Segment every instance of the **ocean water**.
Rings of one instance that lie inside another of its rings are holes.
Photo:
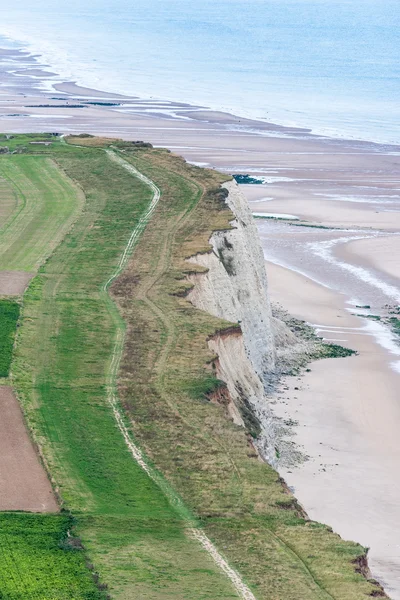
[[[16,44],[42,56],[48,65],[65,79],[76,80],[79,84],[114,92],[193,103],[282,124],[306,127],[318,133],[400,144],[400,13],[398,0],[246,0],[85,0],[15,0],[0,10],[0,45]]]

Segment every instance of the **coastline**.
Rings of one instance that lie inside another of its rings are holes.
[[[394,524],[398,521],[399,482],[395,475],[399,450],[398,431],[400,412],[397,390],[399,374],[386,368],[392,357],[377,346],[373,335],[368,335],[368,321],[348,313],[344,297],[288,269],[267,263],[272,301],[283,303],[292,315],[312,323],[318,334],[330,342],[350,347],[359,353],[349,358],[325,359],[311,363],[301,377],[291,376],[284,378],[273,400],[275,414],[285,422],[293,424],[288,429],[289,439],[294,439],[307,459],[301,465],[282,465],[279,470],[292,491],[306,509],[310,519],[328,523],[345,539],[356,539],[370,549],[368,555],[369,566],[374,577],[378,579],[392,600],[399,598],[399,560],[398,537]],[[296,288],[296,295],[287,294],[290,288]]]
[[[165,103],[172,107],[182,106],[188,109],[195,109],[197,113],[204,109],[208,115],[218,115],[219,122],[226,121],[233,123],[247,123],[251,129],[256,123],[257,128],[262,130],[282,132],[283,135],[299,135],[304,134],[323,139],[396,147],[400,145],[400,140],[386,140],[364,133],[346,131],[340,127],[335,129],[326,124],[319,126],[315,123],[306,125],[293,122],[293,115],[287,118],[276,115],[267,118],[244,110],[242,105],[236,107],[219,105],[212,102],[196,99],[181,101],[175,95],[171,96],[167,93],[159,95],[152,93],[144,92],[138,92],[136,86],[133,94],[127,93],[125,89],[118,89],[105,81],[101,82],[97,79],[88,85],[88,75],[87,70],[81,77],[72,75],[62,64],[54,64],[54,56],[49,49],[38,47],[31,41],[16,41],[14,36],[3,32],[0,36],[0,59],[9,56],[17,64],[21,62],[21,71],[17,76],[23,78],[28,77],[26,82],[28,89],[33,81],[28,78],[34,78],[39,85],[35,86],[40,95],[60,91],[64,93],[81,96],[92,95],[97,98],[105,98],[134,99],[140,102],[146,102],[150,99],[156,104]],[[10,47],[1,48],[5,41],[11,43]],[[0,63],[0,75],[3,80],[4,74]],[[36,66],[37,73],[30,67],[30,63]],[[15,77],[16,71],[12,67],[11,72]],[[174,116],[179,118],[179,113],[175,112]],[[191,115],[195,120],[197,116]]]
[[[22,59],[29,65],[23,73],[7,77],[7,88],[0,88],[0,120],[2,132],[45,131],[82,132],[149,141],[183,155],[190,162],[232,173],[249,173],[267,178],[268,183],[244,187],[253,212],[291,214],[314,225],[316,229],[300,227],[295,231],[304,244],[316,243],[315,235],[337,227],[343,230],[351,227],[360,237],[335,249],[335,255],[348,264],[380,269],[384,278],[387,254],[394,254],[388,237],[364,239],[362,229],[369,235],[376,233],[395,234],[400,233],[400,147],[353,140],[330,139],[314,135],[303,129],[290,128],[242,118],[181,103],[125,96],[80,87],[72,82],[53,85],[56,91],[49,92],[53,76],[34,70],[30,55]],[[358,350],[359,356],[346,359],[324,360],[312,365],[310,373],[305,373],[299,386],[298,378],[288,381],[289,390],[285,390],[285,402],[273,407],[279,417],[299,422],[294,429],[294,440],[312,459],[290,471],[283,467],[279,469],[311,517],[328,523],[341,535],[370,546],[371,570],[395,600],[400,599],[400,554],[393,539],[389,552],[384,543],[394,535],[392,524],[399,518],[396,454],[400,449],[396,440],[396,425],[400,420],[395,397],[398,374],[390,372],[390,356],[373,336],[351,333],[351,328],[361,329],[367,321],[351,315],[340,286],[347,281],[335,275],[336,291],[323,287],[299,274],[291,257],[287,258],[288,269],[267,264],[272,296],[295,316],[309,321],[331,340]],[[262,242],[267,252],[271,250],[274,222],[264,222],[258,228],[266,233]],[[376,253],[373,247],[388,239],[389,249]],[[389,200],[391,212],[375,209]],[[396,267],[392,265],[386,274],[398,279]],[[277,257],[285,257],[285,249],[273,248]],[[320,435],[332,441],[321,448]],[[362,288],[360,302],[364,302],[366,291]],[[313,267],[304,263],[303,267],[311,273]],[[383,488],[386,503],[380,502]],[[339,453],[341,459],[330,468]],[[321,401],[316,410],[315,398]],[[328,277],[330,266],[325,262]],[[340,231],[337,236],[349,235]],[[337,336],[333,327],[339,327]]]

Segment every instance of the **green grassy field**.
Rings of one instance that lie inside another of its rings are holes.
[[[17,204],[17,196],[15,191],[9,183],[9,182],[0,176],[0,217],[3,224],[8,218],[14,210]]]
[[[106,378],[117,330],[115,318],[116,308],[106,301],[102,288],[115,267],[132,230],[152,196],[148,187],[109,159],[103,151],[78,149],[75,156],[58,154],[57,160],[65,172],[83,188],[87,202],[81,217],[32,283],[25,295],[22,321],[13,370],[15,384],[36,439],[43,450],[49,470],[65,506],[76,516],[78,530],[92,560],[116,597],[129,598],[135,593],[142,597],[172,597],[227,598],[237,597],[229,583],[198,544],[185,535],[186,521],[170,504],[165,496],[132,458],[117,427],[107,399]]]
[[[152,199],[151,188],[109,157],[90,137],[85,149],[54,140],[49,148],[30,146],[31,137],[14,137],[11,143],[31,154],[0,155],[0,167],[15,187],[28,190],[23,197],[37,197],[36,206],[47,202],[43,226],[43,245],[30,252],[21,228],[14,230],[13,244],[19,259],[13,265],[35,265],[55,247],[25,293],[12,370],[13,380],[32,434],[40,450],[64,509],[74,517],[74,536],[79,536],[86,550],[72,549],[65,543],[65,514],[48,516],[3,514],[0,529],[0,550],[12,542],[13,552],[3,551],[0,557],[0,573],[9,573],[7,600],[34,599],[94,598],[107,594],[116,599],[176,600],[237,599],[231,583],[197,542],[188,536],[188,525],[201,527],[248,583],[258,600],[361,600],[377,589],[356,572],[354,562],[365,550],[356,544],[343,542],[325,526],[306,520],[272,468],[258,460],[246,432],[229,421],[223,406],[209,402],[206,393],[219,384],[207,365],[211,360],[206,337],[229,324],[195,309],[181,296],[188,286],[184,273],[200,269],[183,261],[187,255],[208,250],[208,240],[213,229],[228,228],[232,214],[224,208],[219,187],[225,176],[187,165],[166,151],[136,148],[127,143],[117,143],[115,152],[155,182],[161,192],[160,201],[123,274],[111,285],[112,303],[107,294],[107,284],[133,231]],[[124,421],[158,473],[158,486],[134,460],[117,426],[109,400],[115,352],[125,342],[118,382],[119,396],[126,415]],[[63,198],[70,207],[62,218],[53,206]],[[47,584],[42,571],[46,555],[53,570]],[[83,569],[84,560],[94,565],[95,577]],[[24,518],[29,519],[24,535],[19,535]],[[94,587],[108,584],[107,592]],[[51,238],[48,217],[53,223]],[[59,569],[59,583],[53,574]]]
[[[35,272],[45,259],[62,239],[72,222],[78,210],[83,205],[83,196],[79,189],[66,177],[51,158],[44,156],[34,156],[18,155],[6,156],[2,155],[0,161],[0,178],[6,181],[16,196],[17,205],[0,228],[0,270],[13,270]]]
[[[67,536],[73,525],[71,517],[63,515],[38,515],[19,513],[0,513],[0,598],[7,600],[35,599],[40,600],[104,600],[106,595],[95,586],[90,572],[85,563],[82,550],[77,539]]]
[[[9,371],[12,359],[13,348],[16,329],[20,311],[20,305],[16,302],[12,300],[0,299],[0,377],[6,377],[9,375]]]

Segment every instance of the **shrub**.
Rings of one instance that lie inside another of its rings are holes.
[[[0,300],[0,377],[7,377],[9,373],[13,350],[15,334],[18,320],[19,318],[20,307],[17,302],[10,300]]]

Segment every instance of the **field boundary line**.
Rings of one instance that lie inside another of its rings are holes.
[[[152,180],[148,178],[131,164],[111,150],[105,150],[111,160],[117,163],[146,184],[153,192],[153,198],[148,208],[140,218],[138,223],[132,232],[114,272],[103,285],[101,290],[106,296],[106,300],[114,317],[117,321],[117,333],[113,353],[107,378],[107,399],[112,409],[115,420],[129,450],[138,464],[161,489],[171,503],[181,514],[189,526],[186,530],[188,535],[200,543],[223,573],[228,577],[240,597],[244,600],[256,600],[255,596],[244,582],[238,572],[231,567],[212,542],[202,530],[195,526],[195,520],[178,495],[168,483],[146,460],[142,451],[134,442],[125,421],[123,413],[120,409],[116,383],[125,339],[125,324],[115,304],[108,293],[109,288],[125,267],[136,244],[154,212],[161,197],[161,191]]]

